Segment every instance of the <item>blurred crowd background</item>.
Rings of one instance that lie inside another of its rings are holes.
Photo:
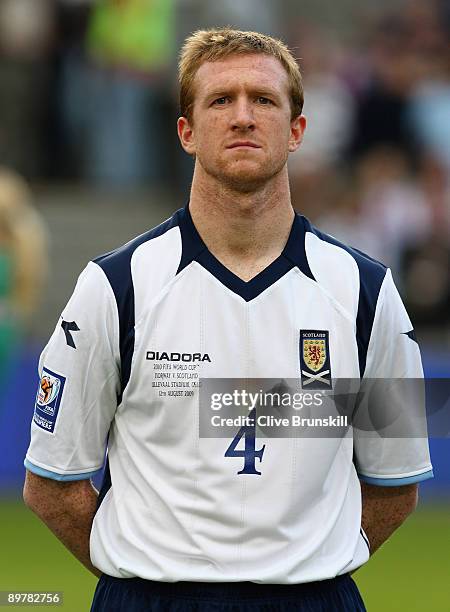
[[[177,55],[183,39],[195,29],[225,24],[264,32],[284,38],[298,59],[304,76],[307,129],[303,147],[289,159],[293,205],[322,229],[390,266],[419,334],[429,376],[450,376],[450,0],[380,0],[376,3],[353,0],[222,0],[215,2],[204,0],[0,0],[0,381],[30,366],[35,385],[36,356],[53,328],[80,272],[90,258],[115,247],[163,220],[187,201],[193,162],[182,152],[176,137],[177,99]]]
[[[112,249],[168,217],[188,200],[192,163],[177,143],[177,55],[184,38],[197,28],[228,25],[261,31],[283,38],[293,50],[303,70],[308,127],[302,148],[289,159],[293,205],[322,229],[390,266],[417,331],[427,377],[450,377],[450,0],[129,0],[0,0],[0,385],[0,520],[3,546],[2,589],[64,589],[68,611],[87,609],[95,582],[38,523],[20,502],[24,471],[23,465],[37,385],[37,357],[54,327],[80,273],[89,259]],[[399,610],[448,610],[448,550],[442,543],[448,531],[448,508],[435,502],[450,497],[450,407],[448,398],[442,421],[442,437],[429,440],[436,478],[421,484],[422,508],[400,532],[395,545],[389,545],[356,576],[372,610]]]

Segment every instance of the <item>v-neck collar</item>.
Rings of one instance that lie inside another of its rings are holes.
[[[182,254],[178,272],[188,266],[192,261],[196,261],[225,286],[248,302],[255,298],[281,278],[293,268],[297,267],[308,276],[314,279],[308,264],[305,251],[305,229],[304,218],[296,212],[287,242],[281,254],[263,270],[247,282],[243,280],[231,271],[216,258],[208,249],[194,225],[189,209],[189,204],[185,207],[177,212],[182,241]]]

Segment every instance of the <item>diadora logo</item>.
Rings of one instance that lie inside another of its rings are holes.
[[[74,339],[71,332],[81,331],[80,329],[75,321],[71,321],[71,322],[63,320],[61,323],[61,326],[65,334],[66,341],[67,345],[75,349],[77,348],[75,344]]]
[[[146,360],[157,361],[186,362],[211,362],[210,356],[206,353],[189,353],[169,352],[147,351],[146,356]]]

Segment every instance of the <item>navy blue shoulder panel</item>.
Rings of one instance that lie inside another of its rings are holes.
[[[356,262],[359,270],[360,285],[357,318],[356,323],[357,332],[356,337],[357,341],[360,375],[362,377],[364,373],[366,365],[368,345],[370,340],[379,293],[387,271],[387,267],[380,262],[374,259],[357,249],[348,246],[340,242],[331,236],[320,231],[316,228],[304,217],[306,231],[310,231],[326,242],[332,244],[341,248],[350,254]]]
[[[117,402],[120,403],[125,388],[130,377],[131,363],[134,347],[135,305],[133,282],[131,272],[131,258],[136,249],[144,243],[162,235],[174,227],[178,226],[178,211],[172,217],[156,227],[137,237],[119,248],[92,260],[102,268],[112,288],[117,304],[119,323],[119,335],[121,366],[121,392]]]

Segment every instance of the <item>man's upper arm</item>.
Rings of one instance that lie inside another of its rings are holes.
[[[370,485],[395,488],[416,483],[433,476],[428,446],[425,409],[420,396],[423,374],[420,351],[408,316],[388,269],[377,302],[372,331],[368,348],[366,367],[361,386],[361,400],[362,427],[354,427],[354,440],[355,462],[360,480]]]
[[[64,482],[88,479],[102,468],[108,432],[116,409],[119,390],[119,352],[117,308],[112,290],[101,268],[91,262],[80,276],[73,294],[62,314],[51,337],[40,358],[39,367],[40,378],[31,428],[31,440],[24,466],[35,475]]]

